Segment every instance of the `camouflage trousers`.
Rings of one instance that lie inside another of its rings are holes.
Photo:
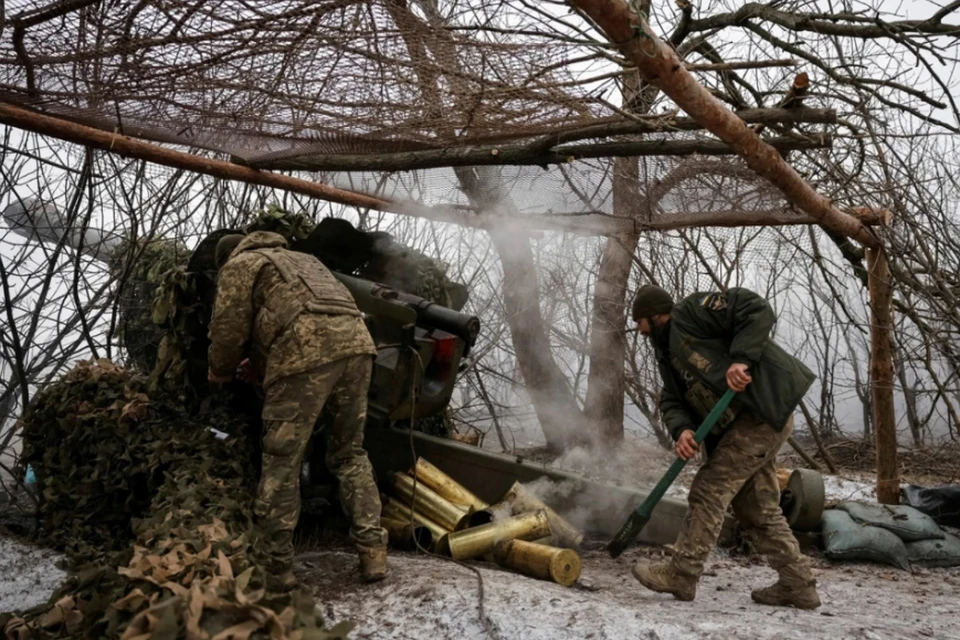
[[[776,455],[793,430],[792,419],[780,433],[744,410],[731,424],[715,449],[695,476],[689,495],[689,509],[677,541],[671,562],[677,571],[697,577],[703,572],[704,562],[718,540],[727,508],[732,504],[734,514],[752,539],[756,549],[766,557],[770,566],[778,572],[783,583],[792,585],[811,584],[814,580],[808,560],[803,554],[779,507],[780,493],[775,464]]]
[[[288,569],[294,557],[293,535],[300,513],[300,471],[303,457],[322,409],[328,402],[333,421],[326,434],[326,464],[338,481],[340,503],[351,521],[350,537],[360,546],[375,547],[386,545],[386,532],[380,526],[381,505],[371,466],[363,445],[367,397],[372,365],[370,356],[363,355],[344,358],[302,373],[279,378],[266,388],[263,412],[263,463],[254,512],[267,537],[263,550],[269,555],[277,572]]]

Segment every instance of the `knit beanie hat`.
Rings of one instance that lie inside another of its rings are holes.
[[[632,311],[632,316],[635,322],[642,318],[648,318],[660,314],[665,314],[670,313],[674,306],[674,301],[670,294],[659,286],[648,284],[643,286],[638,290],[633,302]]]

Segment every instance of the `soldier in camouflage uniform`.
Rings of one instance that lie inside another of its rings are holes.
[[[727,508],[732,505],[734,513],[780,578],[775,585],[752,591],[752,598],[758,603],[812,609],[821,605],[812,571],[779,508],[779,487],[775,466],[775,456],[792,431],[794,410],[815,378],[808,368],[769,339],[776,318],[768,303],[756,293],[737,287],[725,293],[695,293],[675,305],[668,292],[649,284],[639,289],[631,312],[640,332],[651,339],[663,381],[660,403],[661,416],[677,442],[676,451],[681,458],[690,459],[697,451],[693,433],[727,387],[739,393],[704,442],[708,458],[696,475],[689,494],[689,509],[669,564],[635,566],[632,573],[641,584],[654,591],[670,593],[680,600],[693,600],[705,560],[717,541]]]
[[[350,292],[314,257],[287,249],[286,240],[277,233],[258,231],[246,236],[228,235],[217,245],[216,260],[219,269],[218,292],[209,331],[209,379],[222,384],[238,375],[247,382],[262,380],[265,397],[263,412],[263,467],[254,511],[269,536],[265,543],[280,588],[296,584],[291,569],[293,554],[293,534],[300,512],[299,478],[302,459],[322,409],[329,403],[334,420],[327,434],[327,465],[339,481],[340,502],[352,522],[350,534],[358,549],[362,575],[369,582],[386,576],[386,534],[379,521],[381,506],[368,457],[362,446],[367,397],[375,348]]]

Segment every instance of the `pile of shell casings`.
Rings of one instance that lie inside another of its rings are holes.
[[[389,480],[388,495],[383,498],[381,524],[389,533],[390,543],[398,548],[419,549],[461,560],[480,558],[529,576],[568,586],[575,584],[581,573],[581,561],[577,551],[584,536],[517,481],[497,504],[488,505],[449,476],[421,457],[407,473],[396,473]]]

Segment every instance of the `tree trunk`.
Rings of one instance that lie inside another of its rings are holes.
[[[626,349],[625,328],[627,287],[632,265],[632,258],[638,243],[638,234],[634,231],[607,239],[603,249],[594,294],[589,352],[590,364],[584,414],[591,431],[598,444],[610,446],[623,438],[623,421],[625,386],[624,360]],[[614,163],[613,188],[613,211],[615,216],[635,215],[638,195],[639,172],[636,158],[619,158]]]
[[[915,447],[921,447],[923,443],[922,432],[916,401],[917,395],[915,387],[909,384],[906,375],[906,368],[904,363],[901,359],[896,369],[897,374],[904,396],[907,413],[908,422]]]
[[[564,374],[553,358],[547,327],[540,309],[539,285],[529,236],[504,224],[490,229],[490,236],[499,257],[503,271],[503,292],[505,313],[519,367],[549,448],[558,451],[574,443],[586,442],[588,434],[581,411]],[[514,210],[514,205],[502,188],[494,169],[484,167],[470,168],[454,168],[462,190],[474,204],[485,210]]]
[[[538,282],[529,235],[505,222],[489,227],[492,241],[501,261],[504,276],[503,289],[505,312],[519,366],[549,449],[561,450],[580,431],[582,436],[582,414],[562,372],[552,356],[548,334],[541,314]],[[439,73],[427,62],[427,47],[433,48],[434,57],[459,70],[460,63],[455,42],[449,37],[424,37],[430,27],[411,11],[406,0],[391,0],[385,5],[399,28],[412,60],[422,62],[417,66],[418,83],[426,104],[432,113],[441,113],[443,104],[438,85]],[[491,167],[455,167],[454,171],[463,192],[471,202],[484,212],[501,212],[517,214],[516,208],[503,188],[496,169]],[[420,7],[427,12],[435,30],[432,35],[443,34],[442,19],[428,3]],[[463,81],[454,73],[448,78],[453,84]]]
[[[877,462],[877,500],[882,504],[899,504],[899,475],[897,459],[897,442],[894,400],[894,372],[892,358],[892,292],[889,269],[886,256],[882,249],[869,248],[867,252],[868,264],[868,285],[871,315],[871,378],[873,398],[874,422]]]
[[[584,412],[594,443],[604,447],[611,447],[623,439],[624,401],[626,390],[625,360],[626,350],[626,295],[633,257],[638,245],[639,231],[635,228],[608,237],[604,244],[594,292],[589,350],[589,370]],[[637,157],[623,157],[614,159],[612,180],[613,216],[624,219],[636,218],[643,210],[638,205],[640,198],[639,166]],[[642,80],[639,73],[634,70],[624,76],[624,110],[638,114],[648,114],[658,92],[656,88]],[[649,16],[650,0],[641,0],[634,6],[645,16]],[[652,203],[648,191],[648,207]]]

